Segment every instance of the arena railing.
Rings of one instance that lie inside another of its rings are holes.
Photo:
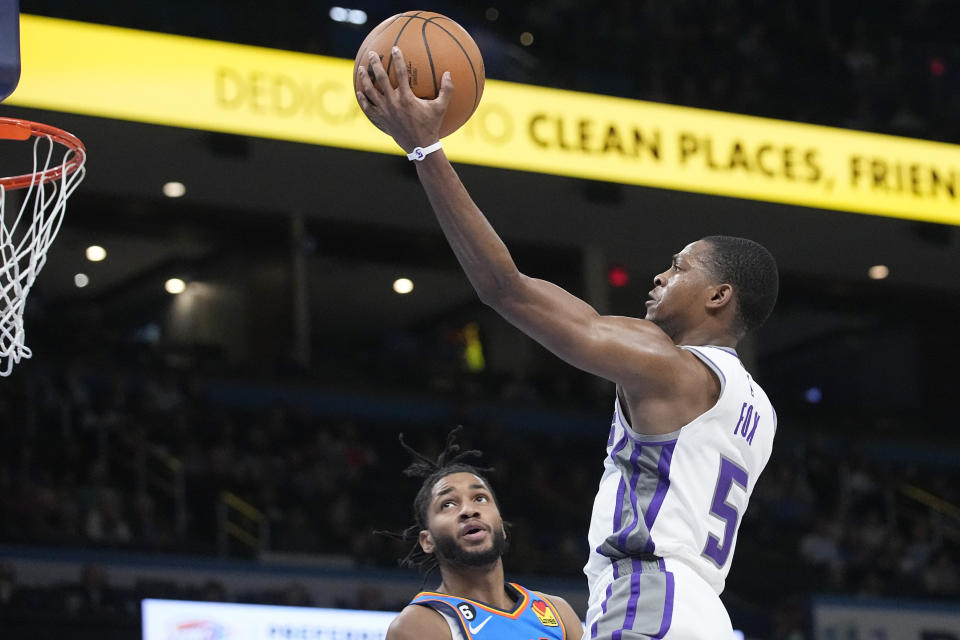
[[[238,542],[256,555],[269,550],[270,546],[270,532],[269,521],[264,513],[233,493],[226,491],[222,491],[217,506],[218,538],[218,551],[221,557],[230,556],[231,540]]]

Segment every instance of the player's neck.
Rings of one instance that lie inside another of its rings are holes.
[[[442,582],[438,590],[443,593],[481,602],[490,606],[509,611],[514,607],[515,603],[511,597],[507,594],[504,585],[504,574],[502,560],[498,561],[488,567],[455,567],[449,566],[441,567]]]
[[[737,338],[728,332],[710,324],[706,325],[700,325],[687,330],[673,337],[674,343],[678,345],[701,346],[719,346],[735,349],[738,342]]]

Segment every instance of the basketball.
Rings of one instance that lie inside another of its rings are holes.
[[[354,74],[354,87],[358,91],[357,68],[361,63],[367,67],[367,53],[372,50],[378,53],[388,73],[393,88],[397,86],[396,71],[392,66],[391,48],[396,45],[401,49],[407,68],[409,83],[415,95],[424,99],[435,99],[439,93],[443,72],[450,71],[455,90],[441,126],[440,137],[445,137],[460,128],[476,110],[484,90],[485,72],[482,57],[478,47],[469,33],[453,20],[441,14],[425,11],[409,11],[388,18],[371,30],[359,48],[355,61]]]

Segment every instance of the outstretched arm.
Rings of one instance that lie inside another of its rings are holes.
[[[419,178],[445,235],[463,269],[481,299],[514,325],[573,366],[645,393],[663,393],[674,381],[675,366],[688,362],[666,334],[650,322],[631,318],[600,316],[590,305],[553,284],[520,273],[506,247],[469,195],[441,149],[416,163]],[[374,124],[387,133],[408,153],[418,146],[425,147],[438,140],[441,121],[454,89],[448,72],[443,75],[440,94],[436,100],[418,99],[409,88],[402,53],[394,47],[394,67],[397,71],[398,88],[392,88],[379,58],[374,54],[367,59],[373,80],[364,66],[359,68],[361,90],[357,96],[362,109]]]

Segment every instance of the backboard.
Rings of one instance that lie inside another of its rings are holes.
[[[21,67],[20,56],[20,47],[19,0],[0,0],[0,102],[7,98],[15,89],[19,81]]]

